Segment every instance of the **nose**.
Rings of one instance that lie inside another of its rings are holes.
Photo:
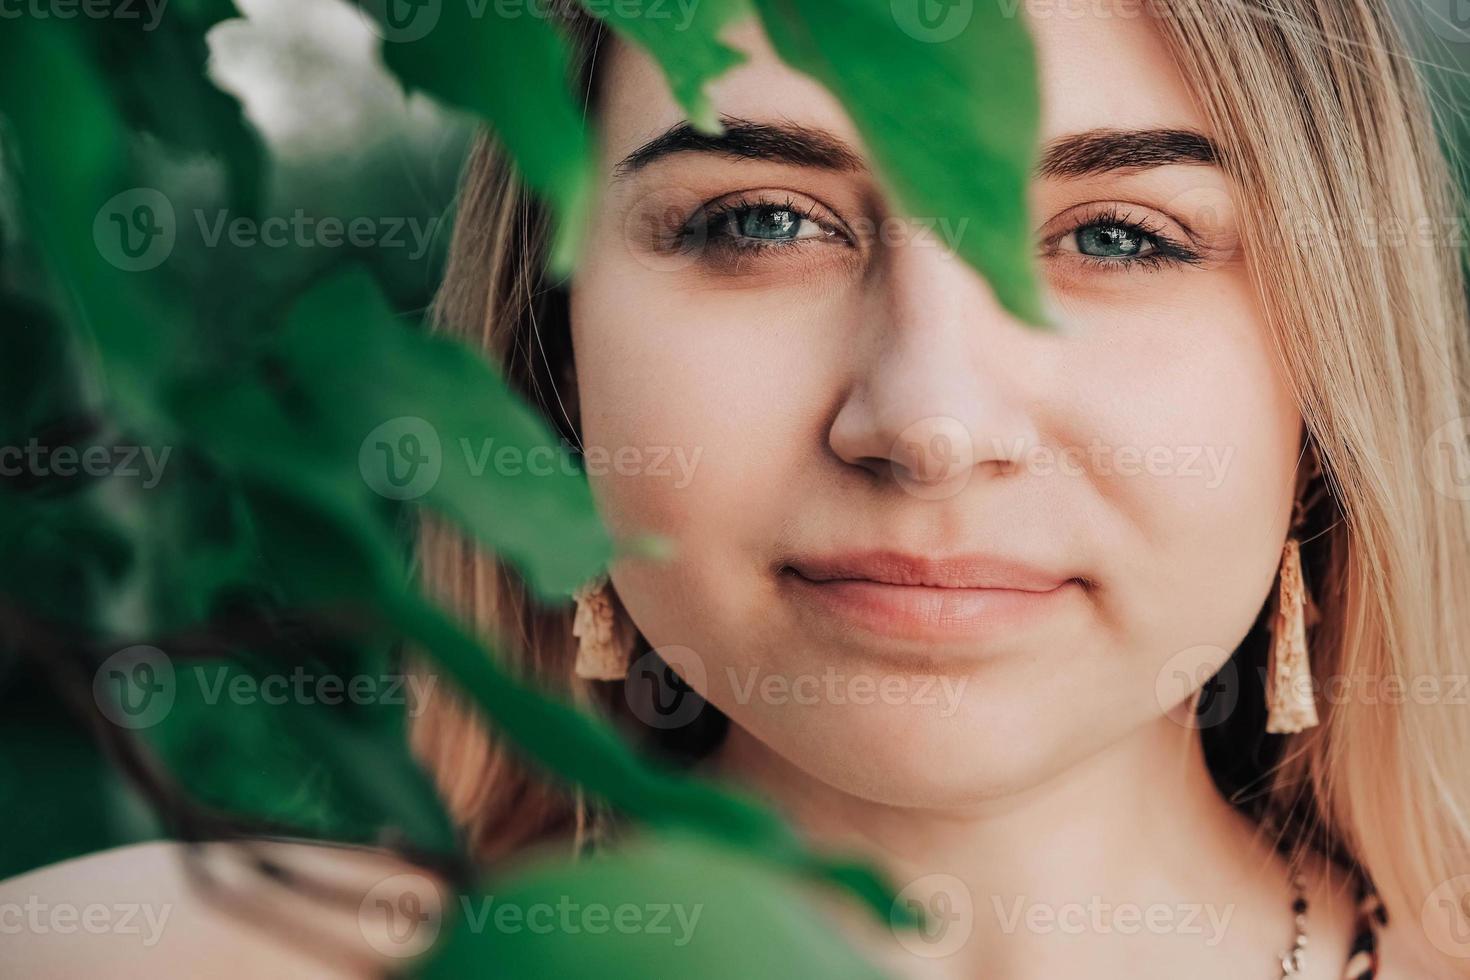
[[[1033,330],[1012,317],[998,304],[985,281],[932,237],[917,232],[896,245],[885,245],[864,294],[852,363],[852,376],[828,434],[830,449],[842,460],[927,498],[950,497],[979,475],[992,477],[1013,471],[1037,441],[1036,426],[1028,408],[1026,346],[1035,342]]]

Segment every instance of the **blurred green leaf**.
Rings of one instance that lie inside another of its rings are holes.
[[[131,129],[156,138],[176,151],[207,155],[223,165],[229,178],[229,198],[233,207],[246,214],[257,214],[263,199],[266,157],[263,144],[235,98],[215,85],[206,72],[210,56],[204,35],[219,22],[239,15],[231,0],[194,0],[180,5],[177,0],[159,8],[156,18],[145,4],[118,5],[117,12],[127,12],[129,17],[81,18],[73,22],[86,38],[95,61],[109,81],[108,91]]]
[[[456,835],[432,784],[410,755],[406,737],[408,684],[399,670],[353,653],[336,664],[275,651],[269,657],[236,653],[237,661],[184,659],[172,661],[174,701],[167,714],[143,733],[163,763],[195,800],[225,811],[324,839],[379,844],[385,832],[428,853],[453,854]]]
[[[261,358],[241,372],[181,391],[173,410],[181,423],[195,427],[197,440],[233,468],[259,475],[268,473],[282,484],[316,474],[334,486],[324,497],[348,516],[395,499],[419,500],[443,512],[518,567],[542,596],[563,599],[603,567],[611,554],[611,543],[597,516],[587,482],[538,416],[514,395],[487,362],[457,342],[407,328],[390,312],[369,275],[354,268],[319,286],[301,300]]]
[[[164,832],[138,796],[95,743],[91,732],[76,720],[34,664],[3,665],[7,652],[0,650],[0,740],[8,749],[0,754],[0,810],[12,828],[24,828],[24,833],[9,833],[0,838],[0,880],[86,853],[159,837]]]
[[[1028,207],[1028,189],[1038,142],[1039,99],[1033,44],[1015,5],[993,0],[931,8],[923,3],[882,0],[752,0],[781,60],[817,79],[839,99],[854,122],[891,191],[909,216],[937,222],[941,237],[953,236],[956,253],[985,276],[1000,303],[1023,322],[1047,325],[1040,301]],[[937,20],[924,20],[919,11],[941,10]]]
[[[152,410],[157,380],[170,364],[181,324],[178,312],[146,288],[149,273],[127,272],[105,257],[102,248],[119,245],[137,229],[112,227],[101,213],[108,201],[118,201],[120,217],[137,216],[147,236],[160,225],[146,195],[129,182],[126,130],[105,93],[106,86],[78,33],[56,21],[26,19],[8,23],[0,36],[0,111],[12,139],[6,146],[16,163],[14,174],[25,232],[33,237],[55,279],[46,286],[63,312],[61,318],[97,355],[92,361],[102,367],[110,395],[123,411],[156,424],[163,422]]]
[[[407,90],[422,89],[445,103],[481,115],[512,154],[522,177],[551,204],[558,223],[550,261],[554,271],[568,273],[584,233],[592,186],[593,148],[582,110],[572,96],[568,45],[547,18],[517,7],[502,15],[497,5],[458,3],[409,5],[409,17],[403,19],[396,0],[356,0],[384,37],[383,58]]]
[[[612,854],[579,861],[546,862],[509,877],[489,881],[481,893],[462,896],[445,912],[447,936],[422,968],[426,979],[490,975],[500,977],[575,977],[595,975],[610,980],[685,980],[689,977],[728,980],[799,975],[810,980],[852,980],[884,976],[843,941],[790,881],[732,851],[678,834],[641,840]]]
[[[669,3],[665,0],[627,0],[612,4],[583,1],[583,5],[591,14],[604,21],[614,32],[651,54],[661,67],[672,92],[694,126],[708,132],[719,132],[721,128],[717,114],[705,92],[705,86],[716,77],[746,60],[745,55],[720,41],[719,33],[724,26],[739,17],[751,14],[748,0],[703,0],[686,6]]]

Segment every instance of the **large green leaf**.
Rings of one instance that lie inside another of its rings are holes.
[[[170,364],[181,325],[176,308],[146,287],[156,271],[126,271],[128,249],[142,241],[145,251],[163,245],[155,231],[168,225],[155,211],[147,188],[137,188],[127,167],[128,136],[81,34],[54,20],[20,19],[0,33],[0,110],[13,141],[6,148],[17,161],[14,175],[23,226],[55,277],[35,291],[51,292],[63,313],[56,318],[67,324],[98,357],[111,398],[130,414],[162,422],[151,410],[156,380]],[[108,202],[116,202],[114,213],[124,224],[114,230],[103,213]],[[125,222],[137,216],[143,236]]]
[[[550,203],[559,222],[550,265],[560,272],[569,272],[583,235],[592,185],[593,147],[583,113],[572,95],[567,43],[546,17],[517,8],[502,17],[499,6],[461,2],[400,4],[398,0],[356,0],[384,40],[383,59],[408,90],[421,89],[449,105],[473,112],[486,119],[514,158],[522,177]]]
[[[509,877],[489,881],[482,892],[455,898],[441,920],[447,936],[422,969],[426,978],[497,977],[597,977],[611,980],[685,980],[690,977],[727,980],[798,975],[809,980],[858,980],[883,976],[844,942],[791,882],[734,852],[683,836],[665,835],[639,841],[612,854],[578,862],[547,862]]]
[[[195,0],[191,3],[160,6],[155,21],[146,4],[121,4],[113,18],[74,21],[91,50],[93,60],[109,80],[108,92],[130,128],[160,140],[175,152],[207,155],[224,168],[231,204],[244,213],[256,214],[263,200],[266,160],[263,144],[235,97],[217,88],[206,72],[210,56],[204,35],[218,23],[238,14],[230,0]]]
[[[618,35],[644,49],[659,63],[675,98],[685,110],[692,124],[706,131],[719,132],[721,128],[717,115],[705,91],[705,86],[712,80],[745,60],[745,55],[720,41],[719,32],[727,23],[750,12],[747,0],[703,0],[687,5],[670,3],[665,0],[632,0],[611,4],[581,0],[585,8],[604,22]]]
[[[512,393],[486,361],[459,343],[409,328],[392,314],[368,274],[353,268],[307,294],[290,315],[287,326],[258,359],[229,378],[209,379],[182,389],[172,408],[179,421],[194,428],[194,439],[240,473],[270,474],[283,483],[315,473],[334,481],[335,507],[354,516],[391,500],[420,500],[448,515],[520,569],[541,595],[562,599],[605,565],[612,546],[598,519],[586,481],[539,417]]]
[[[1002,306],[1030,325],[1046,324],[1039,298],[1027,201],[1038,137],[1039,100],[1034,50],[1023,20],[1006,0],[988,0],[932,6],[924,0],[753,0],[775,49],[785,62],[819,80],[839,99],[854,122],[892,192],[910,217],[949,221],[958,254],[986,277]],[[926,20],[922,12],[940,12],[938,20]]]
[[[164,831],[137,794],[93,740],[92,733],[67,709],[35,663],[6,663],[11,653],[0,649],[0,741],[8,749],[0,755],[0,808],[9,826],[26,830],[0,837],[0,880],[81,854],[161,836]]]

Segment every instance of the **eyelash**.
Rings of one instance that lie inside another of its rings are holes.
[[[1081,262],[1090,268],[1109,273],[1140,271],[1154,271],[1179,264],[1196,265],[1203,261],[1201,253],[1187,244],[1167,234],[1163,228],[1146,217],[1136,217],[1130,212],[1125,212],[1116,205],[1109,205],[1046,241],[1043,253],[1048,256],[1067,254],[1068,260]],[[1149,253],[1134,257],[1106,258],[1086,255],[1078,251],[1062,253],[1057,247],[1062,240],[1093,227],[1113,227],[1120,228],[1144,238],[1153,249]]]
[[[701,208],[681,230],[680,239],[685,248],[707,247],[741,255],[763,253],[771,250],[830,243],[853,244],[846,232],[832,221],[818,215],[818,211],[791,198],[749,197],[741,196]],[[760,210],[773,212],[788,211],[816,225],[824,233],[819,237],[788,239],[759,239],[731,233],[728,229],[728,221],[738,215]],[[718,234],[712,230],[723,229]]]
[[[848,233],[834,222],[818,215],[817,210],[790,197],[749,196],[743,195],[702,207],[680,230],[679,239],[682,246],[689,249],[707,248],[724,252],[727,257],[738,258],[821,244],[855,244]],[[1069,261],[1080,262],[1088,268],[1110,274],[1160,270],[1171,266],[1199,264],[1204,259],[1199,251],[1169,234],[1156,222],[1115,205],[1108,205],[1047,240],[1042,253],[1049,258],[1066,253]],[[1061,252],[1058,246],[1062,240],[1093,227],[1116,227],[1143,238],[1152,249],[1146,254],[1130,257],[1106,258],[1086,255],[1078,251]],[[727,226],[732,218],[757,210],[786,211],[814,224],[824,233],[820,236],[790,239],[760,239],[732,233]]]

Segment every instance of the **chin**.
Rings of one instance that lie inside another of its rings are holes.
[[[868,801],[896,807],[964,808],[1038,784],[1081,753],[1087,740],[1052,727],[1031,705],[999,711],[984,698],[967,696],[956,705],[823,705],[808,715],[732,719],[788,764],[836,791]]]

